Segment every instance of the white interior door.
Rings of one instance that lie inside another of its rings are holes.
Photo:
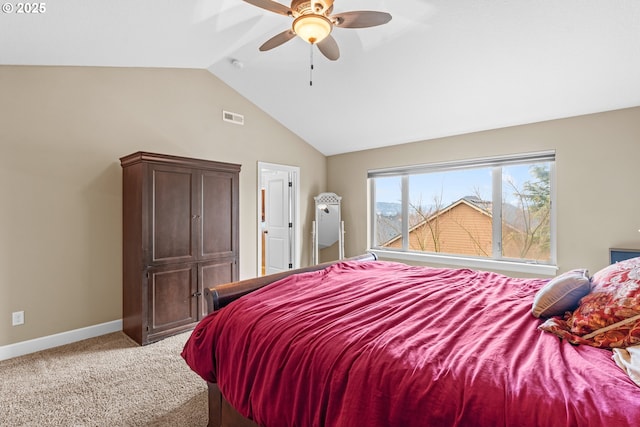
[[[264,274],[271,274],[299,267],[295,261],[297,210],[296,202],[297,186],[297,168],[277,165],[259,164],[260,177],[259,206],[261,210],[259,216],[260,220],[258,245],[261,256],[259,270]]]
[[[274,171],[265,175],[264,183],[265,193],[265,218],[263,230],[265,234],[265,273],[270,274],[280,272],[289,269],[291,264],[290,243],[291,238],[290,234],[292,222],[290,216],[289,174],[285,171]]]

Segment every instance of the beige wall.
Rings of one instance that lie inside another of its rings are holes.
[[[141,150],[243,164],[240,179],[240,278],[255,277],[257,260],[256,229],[257,161],[299,166],[301,170],[301,213],[304,237],[310,234],[313,196],[326,189],[326,158],[208,72],[201,70],[0,66],[0,346],[115,320],[121,319],[121,178],[120,157]],[[234,125],[221,120],[222,109],[245,115],[245,126]],[[25,310],[26,324],[11,327],[11,312]],[[303,264],[309,261],[309,245],[303,244]]]
[[[640,178],[640,108],[629,109],[333,156],[326,158],[205,70],[0,66],[0,346],[121,319],[121,156],[141,150],[238,163],[242,164],[241,180],[240,262],[242,279],[256,275],[256,169],[258,160],[301,167],[302,264],[309,262],[308,240],[313,213],[313,196],[328,190],[341,195],[346,232],[346,256],[357,255],[366,249],[367,194],[366,173],[369,169],[553,149],[557,151],[558,262],[561,271],[583,266],[595,271],[608,263],[608,247],[640,248],[640,199],[634,193]],[[221,121],[222,108],[245,115],[246,124],[242,127]],[[11,327],[11,312],[25,309],[26,325]]]
[[[608,249],[612,247],[640,249],[640,200],[636,192],[640,181],[640,107],[623,110],[495,130],[333,156],[327,159],[328,190],[342,195],[343,217],[347,234],[345,252],[348,257],[363,252],[367,247],[367,170],[371,169],[548,150],[556,150],[558,265],[560,272],[579,267],[587,267],[592,273],[608,264]]]

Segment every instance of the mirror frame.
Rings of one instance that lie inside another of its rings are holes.
[[[341,261],[344,257],[344,223],[341,219],[341,201],[342,197],[334,193],[325,192],[314,197],[315,205],[315,220],[313,221],[313,225],[312,238],[313,236],[312,260],[314,264],[320,264],[319,243],[319,212],[321,211],[328,210],[329,206],[337,208],[338,220],[338,227],[339,259]]]

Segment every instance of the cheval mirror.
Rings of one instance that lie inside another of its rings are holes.
[[[320,250],[331,246],[338,242],[338,259],[344,259],[344,223],[341,219],[341,197],[334,193],[322,193],[314,197],[315,205],[315,221],[313,221],[313,229],[312,233],[313,239],[313,264],[320,264]]]

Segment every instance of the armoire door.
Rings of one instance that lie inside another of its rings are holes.
[[[200,241],[199,250],[197,255],[199,259],[208,259],[233,256],[237,255],[238,238],[236,221],[238,205],[237,180],[237,174],[217,171],[202,171],[200,175],[201,201],[201,209],[198,214],[200,218],[199,225],[200,229],[198,238]]]
[[[201,298],[198,289],[197,267],[193,264],[173,264],[171,265],[149,269],[147,276],[148,297],[148,326],[147,333],[149,341],[153,341],[153,335],[170,330],[188,326],[200,319],[198,305]]]
[[[198,263],[198,278],[201,293],[206,288],[221,284],[232,282],[238,280],[237,274],[238,268],[235,256],[207,262]],[[200,316],[202,318],[208,314],[208,309],[204,298],[200,298],[199,306]]]
[[[197,198],[197,188],[196,171],[187,168],[159,165],[153,165],[150,169],[151,176],[149,181],[151,188],[149,192],[150,232],[149,248],[151,252],[150,260],[153,264],[172,262],[191,262],[196,260],[195,250],[197,237],[197,229],[199,221]]]

